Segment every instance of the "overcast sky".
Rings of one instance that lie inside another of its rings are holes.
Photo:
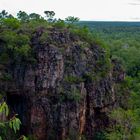
[[[140,0],[0,0],[0,10],[4,9],[13,14],[17,13],[17,11],[22,10],[27,12],[28,13],[35,12],[40,14],[43,15],[43,11],[47,10],[51,10],[55,11],[56,15],[56,18],[61,18],[63,19],[68,16],[73,16],[78,17],[82,20],[104,20],[123,21],[140,21]]]

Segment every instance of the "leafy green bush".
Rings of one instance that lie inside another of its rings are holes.
[[[127,139],[129,140],[134,139],[134,140],[138,138],[139,140],[140,136],[140,124],[138,110],[131,110],[129,109],[125,110],[121,108],[119,108],[117,109],[112,112],[111,111],[110,118],[114,120],[114,122],[110,128],[109,131],[110,132],[106,134],[107,138],[110,140],[114,139],[115,140],[122,140]]]
[[[21,47],[17,48],[15,48],[15,52],[14,53],[19,55],[20,56],[28,57],[29,53],[30,53],[30,49],[31,49],[29,45],[22,45]]]
[[[58,28],[62,29],[60,28],[65,28],[66,26],[65,22],[63,20],[59,19],[60,20],[56,20],[58,21],[54,23],[54,27]]]
[[[39,39],[40,43],[42,44],[46,43],[48,37],[48,33],[46,32],[44,32]]]
[[[3,140],[7,138],[8,137],[7,134],[8,132],[5,131],[8,127],[14,130],[15,134],[20,128],[21,122],[16,116],[17,115],[13,116],[10,120],[0,120],[0,131],[1,129],[0,134],[0,140]],[[4,102],[0,104],[0,115],[5,115],[6,118],[9,114],[9,109],[6,103],[7,102]],[[25,140],[26,137],[24,135],[24,140]]]
[[[76,34],[80,39],[84,39],[83,40],[88,42],[89,43],[93,43],[94,39],[93,40],[93,36],[89,29],[85,26],[80,28],[81,27],[72,26],[72,28],[70,28],[70,32],[75,36]]]
[[[84,81],[85,80],[80,77],[78,77],[70,75],[68,77],[67,75],[64,79],[64,81],[65,81],[72,84],[73,83],[79,83]]]
[[[20,23],[16,18],[8,18],[0,20],[0,25],[1,25],[5,28],[15,30],[19,28],[21,24]]]
[[[77,17],[70,16],[66,18],[65,17],[65,21],[68,23],[72,24],[79,21],[80,19]]]
[[[63,87],[62,89],[62,86],[60,90],[59,88],[59,94],[60,92],[59,97],[59,101],[62,102],[67,101],[65,100],[70,101],[79,102],[82,98],[80,93],[80,89],[79,89],[76,87],[72,87],[68,89],[66,89]]]
[[[5,52],[3,52],[0,56],[0,64],[7,64],[10,60],[9,55]]]
[[[1,77],[0,76],[0,80],[4,81],[8,81],[12,80],[12,76],[8,73],[3,73]]]
[[[78,102],[82,99],[81,98],[80,91],[78,89],[74,88],[70,93],[66,93],[68,94],[66,95],[68,100],[70,100]]]

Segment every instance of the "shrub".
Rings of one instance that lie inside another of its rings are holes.
[[[12,80],[12,76],[10,74],[6,73],[4,73],[0,78],[0,80],[4,81],[8,81]]]
[[[54,27],[62,29],[61,28],[67,27],[66,26],[66,25],[64,21],[60,19],[55,23],[54,22]]]
[[[78,83],[83,82],[83,79],[81,77],[71,76],[67,76],[64,78],[64,82],[65,81],[72,84],[73,83]]]
[[[20,22],[15,18],[5,18],[7,19],[2,19],[0,22],[1,25],[5,28],[11,29],[14,30],[19,28],[20,26]]]

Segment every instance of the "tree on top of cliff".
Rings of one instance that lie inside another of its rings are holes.
[[[14,17],[10,14],[7,14],[9,13],[4,10],[2,10],[2,12],[0,14],[0,18],[11,18]]]
[[[53,19],[55,15],[55,12],[53,11],[44,11],[44,12],[46,16],[48,21],[51,22]]]
[[[2,10],[1,14],[0,12],[0,18],[6,18],[8,16],[8,12],[5,11],[5,10]]]
[[[65,17],[65,21],[68,23],[71,23],[72,24],[79,21],[80,19],[78,17],[70,16],[66,18]]]
[[[34,13],[30,13],[32,14],[29,14],[29,18],[32,19],[38,20],[42,18],[39,14]]]
[[[29,15],[27,13],[23,11],[19,11],[17,14],[18,19],[22,21],[22,22],[26,22],[29,21]]]

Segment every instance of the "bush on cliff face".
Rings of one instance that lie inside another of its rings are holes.
[[[7,104],[5,103],[7,102],[2,102],[4,103],[0,103],[0,140],[7,140],[12,139],[10,140],[14,139],[13,136],[16,137],[14,136],[17,132],[18,131],[19,131],[21,123],[21,122],[16,116],[16,115],[11,118],[8,120],[7,118],[9,114],[9,109]],[[26,137],[25,136],[21,136],[20,139],[25,140],[26,140]],[[15,134],[13,133],[14,130]],[[12,129],[13,131],[11,131]]]

